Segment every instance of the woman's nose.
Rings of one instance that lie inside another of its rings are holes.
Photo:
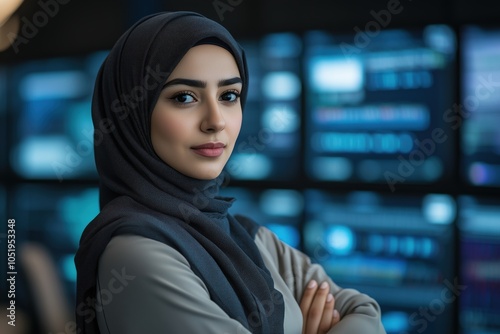
[[[211,132],[213,133],[222,131],[225,127],[225,121],[218,102],[215,98],[214,100],[207,101],[203,119],[201,125],[201,130],[204,132]]]

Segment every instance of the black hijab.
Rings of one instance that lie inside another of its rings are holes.
[[[234,56],[243,82],[241,101],[243,107],[248,86],[248,74],[244,52],[227,30],[217,23],[193,12],[158,13],[144,18],[129,29],[117,42],[104,62],[97,76],[92,107],[92,114],[95,130],[94,137],[95,159],[100,178],[100,214],[85,228],[75,260],[77,271],[77,289],[76,312],[78,329],[83,333],[98,333],[95,304],[97,267],[99,258],[112,237],[123,234],[135,234],[156,240],[174,247],[189,261],[193,270],[205,283],[212,299],[230,316],[254,333],[283,333],[284,308],[282,296],[276,289],[253,240],[259,225],[243,217],[234,217],[227,213],[233,199],[217,197],[218,191],[223,182],[224,174],[213,180],[199,180],[185,176],[163,162],[154,152],[150,138],[151,114],[163,85],[171,72],[191,47],[201,44],[213,44],[226,48]]]

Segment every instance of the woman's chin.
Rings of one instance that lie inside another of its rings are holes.
[[[209,180],[217,179],[222,172],[222,170],[205,170],[203,171],[197,171],[194,173],[186,173],[185,175],[195,179],[204,180],[208,181]]]

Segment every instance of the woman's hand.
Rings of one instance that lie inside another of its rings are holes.
[[[318,286],[316,281],[312,280],[309,283],[301,299],[300,306],[303,317],[303,327],[302,334],[324,334],[340,320],[340,316],[337,310],[334,310],[335,301],[333,296],[330,292],[329,284],[325,282]]]

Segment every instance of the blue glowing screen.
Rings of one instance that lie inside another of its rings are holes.
[[[433,25],[419,31],[407,30],[385,30],[370,38],[361,45],[354,34],[348,35],[331,34],[323,31],[313,31],[306,35],[304,45],[306,117],[306,173],[313,179],[325,181],[383,183],[388,183],[392,189],[403,183],[430,183],[446,180],[450,175],[446,172],[453,165],[454,153],[454,135],[446,116],[453,103],[453,75],[456,47],[455,34],[449,26]]]
[[[499,107],[500,101],[500,29],[482,29],[476,26],[468,26],[463,29],[462,38],[462,82],[461,86],[462,96],[461,102],[463,106],[461,114],[456,116],[454,127],[462,129],[461,144],[462,168],[462,176],[469,184],[483,186],[500,186],[500,111]]]
[[[226,167],[232,178],[240,180],[288,180],[298,176],[301,163],[300,155],[301,141],[301,111],[302,85],[300,73],[300,63],[302,47],[302,40],[297,36],[290,33],[269,34],[262,38],[251,41],[243,41],[242,45],[246,51],[250,76],[248,96],[243,115],[243,125],[237,142],[231,158]]]
[[[230,213],[243,215],[268,228],[275,233],[280,240],[295,248],[301,248],[300,223],[304,206],[303,194],[295,190],[279,189],[270,189],[262,191],[242,189],[244,188],[229,187],[222,190],[222,195],[237,198],[230,209]]]
[[[500,312],[500,304],[498,300],[500,296],[500,199],[484,198],[469,196],[461,196],[459,200],[460,205],[458,226],[459,230],[460,254],[460,282],[464,287],[461,291],[458,316],[460,328],[463,334],[495,333],[500,331],[500,322],[498,316]]]
[[[19,64],[13,68],[11,84],[12,96],[12,109],[17,111],[15,119],[16,127],[12,137],[13,144],[9,157],[12,168],[18,175],[28,179],[55,179],[61,181],[65,179],[92,178],[96,177],[93,152],[93,127],[91,117],[91,100],[96,74],[106,54],[104,51],[86,56],[56,59],[35,60]]]
[[[303,239],[304,251],[316,262],[320,263],[335,282],[343,287],[355,288],[374,297],[381,306],[383,313],[383,322],[388,333],[421,333],[424,325],[420,308],[432,303],[453,280],[454,270],[454,224],[456,217],[456,202],[452,196],[440,194],[429,194],[425,196],[392,196],[369,192],[334,193],[317,190],[308,190],[305,194],[305,222],[303,228]],[[429,333],[444,333],[453,323],[453,305],[450,304],[439,310],[440,317],[429,326]]]
[[[80,237],[85,227],[99,213],[98,200],[98,189],[91,187],[48,187],[41,185],[33,185],[27,184],[18,186],[13,193],[12,200],[12,209],[13,215],[16,219],[16,244],[22,245],[28,243],[35,243],[46,249],[57,269],[62,283],[66,288],[66,294],[69,299],[73,298],[76,275],[76,270],[74,264],[74,256],[79,244]]]

